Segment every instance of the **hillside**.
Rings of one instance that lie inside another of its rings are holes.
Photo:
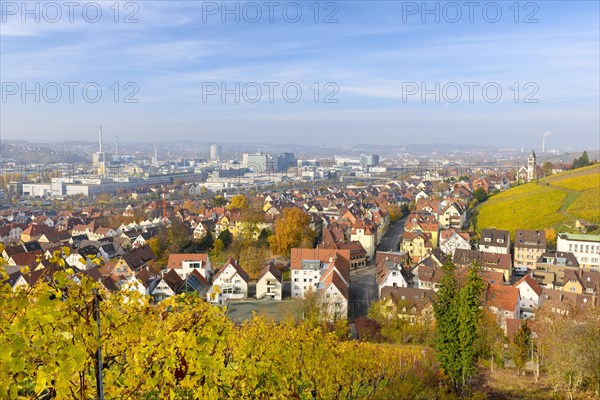
[[[574,231],[574,224],[576,219],[581,219],[600,224],[600,164],[592,166],[558,174],[510,189],[489,198],[479,209],[476,220],[476,230],[493,227],[510,231],[513,238],[516,229],[543,229],[552,227],[559,231]]]

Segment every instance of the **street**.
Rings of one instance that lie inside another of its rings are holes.
[[[376,267],[373,259],[367,266],[351,271],[350,293],[349,306],[349,321],[354,321],[356,317],[367,315],[371,303],[378,300],[378,293],[376,279]],[[399,247],[400,237],[404,230],[406,219],[405,217],[390,226],[377,248],[377,251],[399,251]]]
[[[377,248],[378,251],[399,251],[399,245],[401,236],[404,231],[405,221],[406,223],[406,217],[399,220],[395,223],[389,227],[388,231],[383,236],[380,243]]]

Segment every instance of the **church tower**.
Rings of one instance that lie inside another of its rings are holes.
[[[535,152],[532,150],[528,158],[527,171],[528,181],[533,181],[533,180],[537,179],[537,173],[536,156]]]

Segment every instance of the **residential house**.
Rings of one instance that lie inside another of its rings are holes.
[[[220,304],[229,300],[247,298],[248,292],[248,286],[249,278],[247,274],[239,265],[237,261],[231,258],[221,268],[216,274],[213,279],[212,286],[207,293],[207,301]]]
[[[180,287],[177,293],[196,293],[200,298],[205,298],[211,286],[209,282],[201,274],[198,270],[194,269],[187,275],[184,281]]]
[[[520,290],[516,287],[501,285],[503,284],[488,284],[485,293],[485,304],[498,318],[501,327],[506,333],[506,319],[519,319],[520,301]]]
[[[448,229],[440,232],[440,249],[446,254],[453,256],[456,249],[462,249],[469,250],[471,249],[470,236],[469,232],[459,232],[454,229]]]
[[[409,287],[397,287],[387,286],[382,289],[380,298],[385,301],[386,307],[390,312],[391,315],[396,315],[412,323],[420,323],[429,325],[435,320],[433,306],[437,294],[433,291]]]
[[[376,279],[378,286],[378,295],[381,296],[381,292],[383,288],[388,286],[395,287],[407,287],[411,286],[412,280],[409,272],[404,269],[401,263],[390,260],[382,260],[376,267]]]
[[[509,231],[503,230],[498,230],[493,228],[491,229],[483,229],[481,232],[481,238],[479,244],[479,250],[485,252],[491,253],[506,254],[510,254],[510,235]]]
[[[516,287],[519,291],[520,302],[519,307],[520,316],[524,318],[532,318],[540,305],[540,297],[542,293],[542,288],[533,277],[527,274],[512,286]]]
[[[193,271],[197,270],[206,280],[210,281],[213,273],[210,263],[209,255],[204,253],[184,254],[173,253],[168,256],[167,268],[175,270],[183,280]]]
[[[170,269],[158,282],[151,294],[156,302],[162,301],[177,294],[184,281],[175,270]]]
[[[444,229],[451,229],[449,228],[460,230],[465,226],[466,220],[466,211],[461,205],[456,202],[442,202],[442,207],[438,215],[439,226]]]
[[[554,290],[546,288],[543,288],[541,297],[540,298],[540,308],[548,309],[552,312],[567,315],[575,309],[582,309],[588,307],[599,307],[598,297],[590,294],[580,294],[571,292],[567,292],[559,290]]]
[[[417,262],[423,259],[432,252],[433,247],[430,235],[425,233],[420,233],[404,232],[401,238],[400,251],[407,253],[413,262]]]
[[[570,270],[575,271],[579,271],[580,266],[574,254],[569,252],[545,252],[540,256],[535,265],[535,269],[533,272],[533,276],[540,285],[546,288],[553,289],[557,289],[556,284],[562,285],[564,280],[565,272]]]
[[[600,234],[593,235],[589,234],[581,234],[559,233],[557,240],[557,251],[562,252],[569,252],[573,253],[581,268],[588,271],[600,272]]]
[[[260,275],[256,285],[256,298],[259,299],[266,298],[264,299],[282,300],[283,283],[281,270],[278,269],[273,263],[269,263],[263,270]]]
[[[509,282],[512,275],[512,262],[510,254],[492,253],[475,250],[456,249],[453,259],[454,264],[458,267],[467,268],[475,264],[479,266],[482,271],[490,271],[502,273],[505,282]]]
[[[514,260],[513,264],[516,270],[520,267],[524,267],[529,270],[535,269],[535,264],[539,258],[546,250],[546,240],[545,231],[541,230],[516,230],[514,242]]]
[[[350,237],[350,241],[357,241],[361,243],[366,252],[368,257],[371,258],[373,257],[376,247],[377,243],[377,229],[371,221],[363,219],[358,219],[353,225]]]

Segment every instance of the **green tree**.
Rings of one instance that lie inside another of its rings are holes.
[[[487,200],[488,196],[488,195],[485,190],[481,187],[478,187],[473,193],[473,198],[477,200],[480,204],[481,203]]]
[[[572,168],[575,169],[580,168],[591,165],[587,152],[588,151],[584,151],[580,157],[576,159],[574,159]]]
[[[468,271],[465,286],[460,290],[458,298],[459,303],[458,308],[459,338],[460,344],[462,380],[462,385],[465,386],[468,379],[475,375],[477,366],[478,353],[477,355],[476,341],[478,340],[477,331],[482,311],[482,297],[484,288],[484,284],[481,278],[478,274],[478,267],[474,264]]]
[[[217,196],[215,196],[212,201],[212,205],[215,207],[221,207],[226,205],[227,203],[227,201],[223,196],[219,195]]]
[[[547,161],[542,164],[541,168],[543,176],[548,176],[552,175],[552,163],[548,161]]]
[[[224,229],[218,236],[218,239],[223,243],[225,247],[227,247],[231,244],[233,240],[233,236],[229,230],[228,229]]]
[[[461,349],[459,337],[458,305],[457,300],[459,292],[458,284],[455,277],[455,266],[449,258],[442,267],[444,272],[440,283],[440,287],[434,309],[436,320],[436,335],[435,344],[436,356],[440,363],[440,367],[456,388],[462,382],[462,364]]]

